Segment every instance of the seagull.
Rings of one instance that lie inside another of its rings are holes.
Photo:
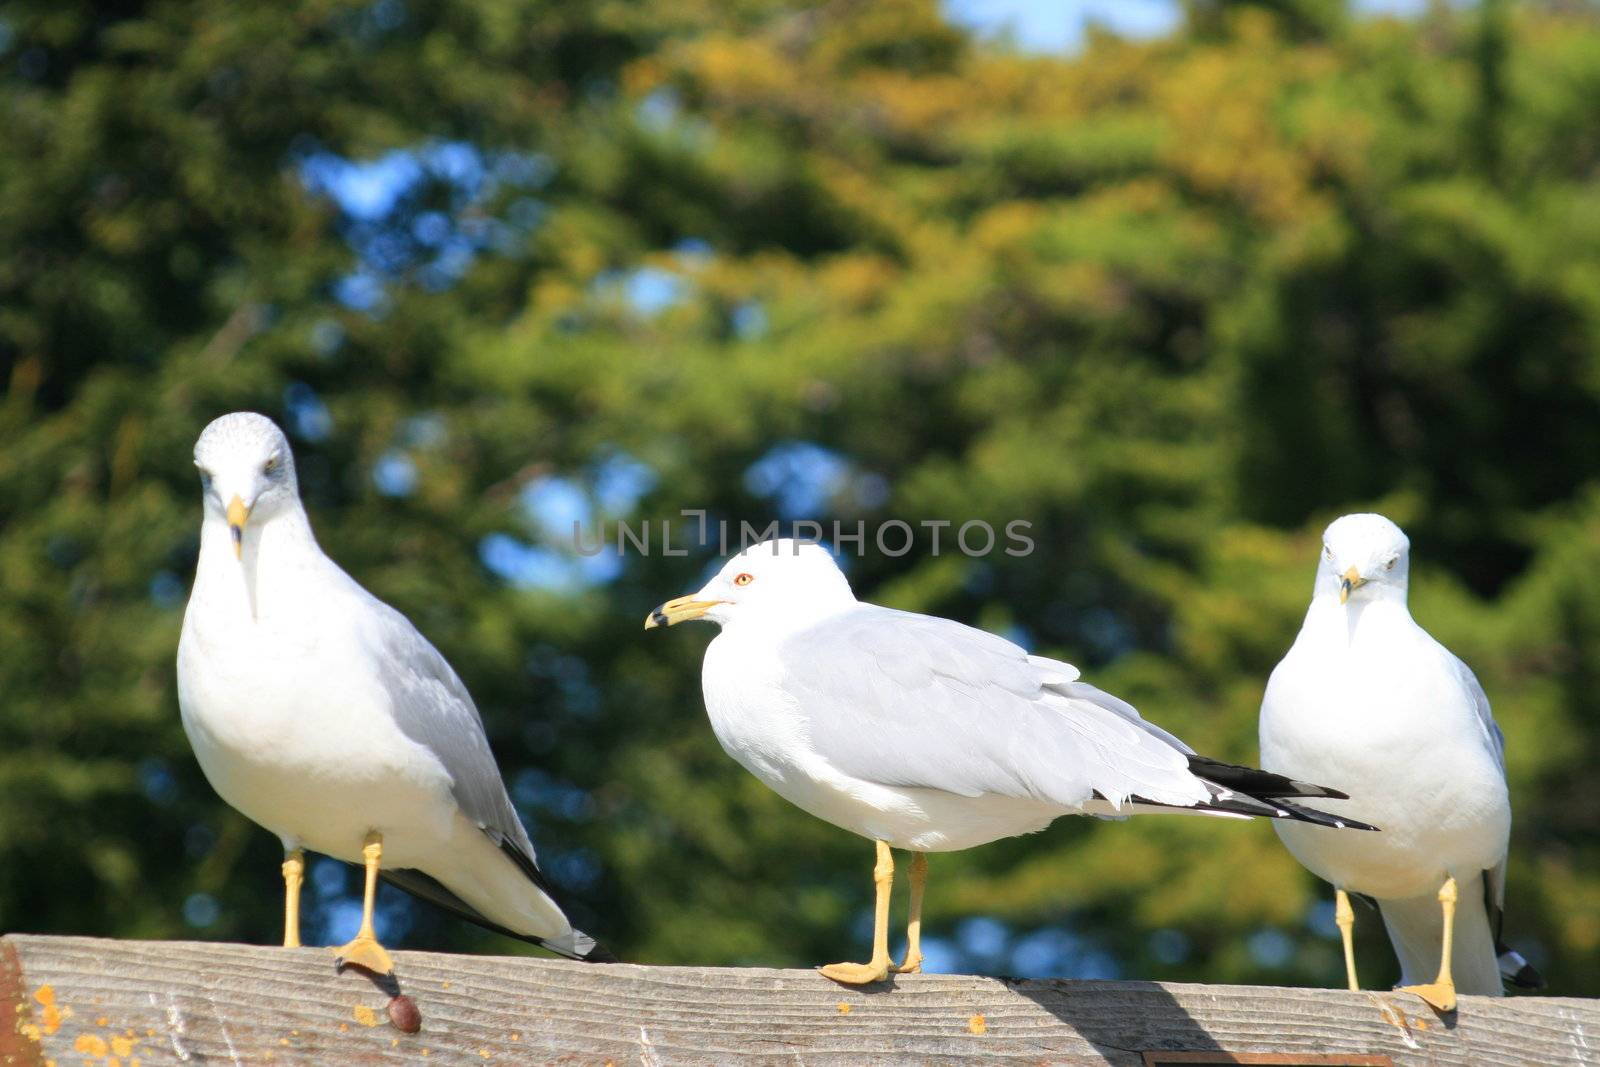
[[[1201,757],[1173,735],[1142,719],[1132,706],[1084,682],[1072,665],[1030,654],[1011,641],[953,621],[859,602],[829,551],[815,543],[776,538],[735,554],[700,591],[662,604],[645,619],[646,630],[704,618],[722,627],[705,652],[702,677],[705,703],[713,731],[726,753],[781,796],[811,814],[875,842],[875,922],[871,961],[827,965],[822,975],[855,986],[921,970],[920,931],[928,852],[955,851],[1042,829],[1063,814],[1117,817],[1150,810],[1236,817],[1264,816],[1363,829],[1372,828],[1296,805],[1288,797],[1344,797],[1341,792]],[[913,852],[907,956],[896,966],[889,957],[887,935],[894,847]]]
[[[1542,987],[1538,973],[1500,940],[1511,811],[1505,774],[1503,738],[1481,685],[1469,668],[1414,621],[1407,606],[1409,540],[1397,525],[1379,514],[1352,514],[1338,519],[1326,529],[1312,600],[1297,639],[1269,678],[1259,721],[1262,765],[1268,770],[1330,782],[1354,798],[1336,806],[1340,814],[1381,825],[1382,835],[1339,835],[1312,826],[1276,824],[1282,842],[1303,865],[1335,887],[1335,918],[1342,937],[1349,989],[1359,989],[1352,945],[1352,892],[1375,900],[1402,967],[1401,986],[1445,1013],[1454,1010],[1458,993],[1503,995],[1502,976],[1520,986]],[[1423,981],[1436,965],[1434,981]]]
[[[320,550],[301,502],[290,445],[276,423],[257,413],[233,413],[214,420],[202,433],[193,451],[204,497],[200,554],[176,659],[182,723],[209,783],[228,804],[282,839],[286,947],[299,947],[299,903],[306,848],[366,868],[362,920],[356,938],[338,950],[338,966],[356,965],[381,975],[393,973],[392,959],[376,937],[373,920],[376,879],[382,878],[465,919],[571,958],[604,961],[611,956],[567,919],[536,862],[534,848],[506,793],[474,702],[450,665],[405,617],[367,592]]]

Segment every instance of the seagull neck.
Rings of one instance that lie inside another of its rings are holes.
[[[322,557],[303,507],[298,503],[245,525],[237,556],[227,521],[220,515],[207,514],[203,522],[195,589],[196,595],[224,602],[237,601],[250,617],[258,620],[269,614],[273,603],[279,600],[293,572],[310,568]]]
[[[1341,604],[1337,593],[1325,593],[1314,596],[1305,621],[1305,629],[1337,640],[1343,644],[1355,644],[1364,632],[1369,632],[1389,621],[1398,619],[1411,620],[1403,589],[1399,595],[1385,595],[1352,597],[1348,602]]]
[[[768,636],[781,636],[807,629],[856,606],[858,602],[852,598],[847,601],[830,600],[822,602],[799,605],[785,605],[781,611],[764,611],[746,616],[736,616],[724,625],[724,631],[731,630],[740,633],[761,633]]]

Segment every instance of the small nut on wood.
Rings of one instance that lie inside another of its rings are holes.
[[[410,1034],[418,1032],[421,1028],[422,1022],[420,1011],[412,999],[404,994],[393,997],[388,1003],[387,1010],[391,1024],[402,1032]]]

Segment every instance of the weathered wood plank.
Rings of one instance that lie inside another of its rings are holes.
[[[358,972],[335,975],[328,952],[185,942],[139,942],[13,935],[0,938],[0,1067],[41,1067],[48,1063],[126,1067],[173,1063],[524,1063],[677,1065],[746,1062],[826,1064],[952,1063],[986,1060],[1039,1064],[1141,1064],[1144,1051],[1174,1050],[1390,1056],[1396,1065],[1600,1065],[1600,1002],[1568,998],[1465,998],[1455,1020],[1443,1021],[1417,999],[1403,994],[1141,982],[1019,981],[951,975],[906,976],[873,991],[843,989],[810,971],[590,965],[539,959],[395,953],[400,985],[422,1010],[422,1031],[403,1035],[386,1018],[388,994]]]

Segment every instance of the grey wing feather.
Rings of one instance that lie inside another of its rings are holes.
[[[1476,714],[1486,744],[1495,756],[1503,778],[1505,778],[1504,735],[1493,717],[1486,693],[1468,666],[1457,657],[1455,663],[1464,684],[1474,701]],[[1505,897],[1507,858],[1503,858],[1485,874],[1489,909],[1498,947]]]
[[[1143,719],[1132,705],[1087,683],[1075,682],[1065,685],[1052,686],[1066,696],[1088,701],[1117,715],[1183,753],[1192,755],[1195,751],[1179,738],[1160,727]]]
[[[1485,746],[1494,756],[1504,779],[1505,775],[1504,740],[1503,733],[1494,719],[1486,692],[1468,665],[1446,649],[1444,653],[1455,670],[1457,677],[1473,704],[1477,720]],[[1499,863],[1485,873],[1487,901],[1498,938],[1498,914],[1504,909],[1506,861],[1504,856]]]
[[[787,688],[796,698],[814,750],[840,772],[881,785],[931,788],[966,796],[989,794],[1033,798],[1077,808],[1097,795],[1117,804],[1132,796],[1184,806],[1207,800],[1206,786],[1187,770],[1187,746],[1142,720],[1127,704],[1080,682],[1071,666],[1035,656],[998,636],[951,621],[866,604],[789,637],[778,649]]]
[[[452,793],[462,812],[503,848],[510,846],[525,857],[532,869],[536,852],[508,796],[478,712],[466,688],[442,655],[399,613],[377,601],[382,608],[381,653],[388,668],[380,678],[389,695],[394,719],[406,736],[433,752],[452,779]]]
[[[1495,943],[1495,949],[1503,978],[1522,988],[1544,988],[1544,979],[1520,954],[1504,943],[1502,935],[1506,889],[1507,857],[1503,858],[1484,873],[1486,908]],[[1501,773],[1505,777],[1504,735],[1494,719],[1486,692],[1472,670],[1462,660],[1445,650],[1461,683],[1472,701],[1485,745],[1495,757]]]
[[[373,597],[347,576],[351,586],[361,595],[378,624],[368,632],[376,661],[383,664],[377,679],[387,694],[394,721],[408,738],[432,752],[450,777],[452,795],[464,815],[475,823],[521,872],[559,909],[554,889],[538,868],[534,847],[506,791],[479,714],[464,684],[441,654],[399,612]],[[390,869],[382,872],[385,879],[413,894],[483,926],[571,958],[595,962],[609,962],[616,958],[584,932],[571,927],[556,937],[539,937],[511,930],[486,918],[433,876],[422,870]]]
[[[1474,673],[1462,660],[1445,649],[1445,654],[1453,664],[1459,680],[1474,704],[1479,726],[1486,746],[1495,757],[1503,778],[1505,775],[1504,740],[1503,733],[1494,719],[1486,693]]]

